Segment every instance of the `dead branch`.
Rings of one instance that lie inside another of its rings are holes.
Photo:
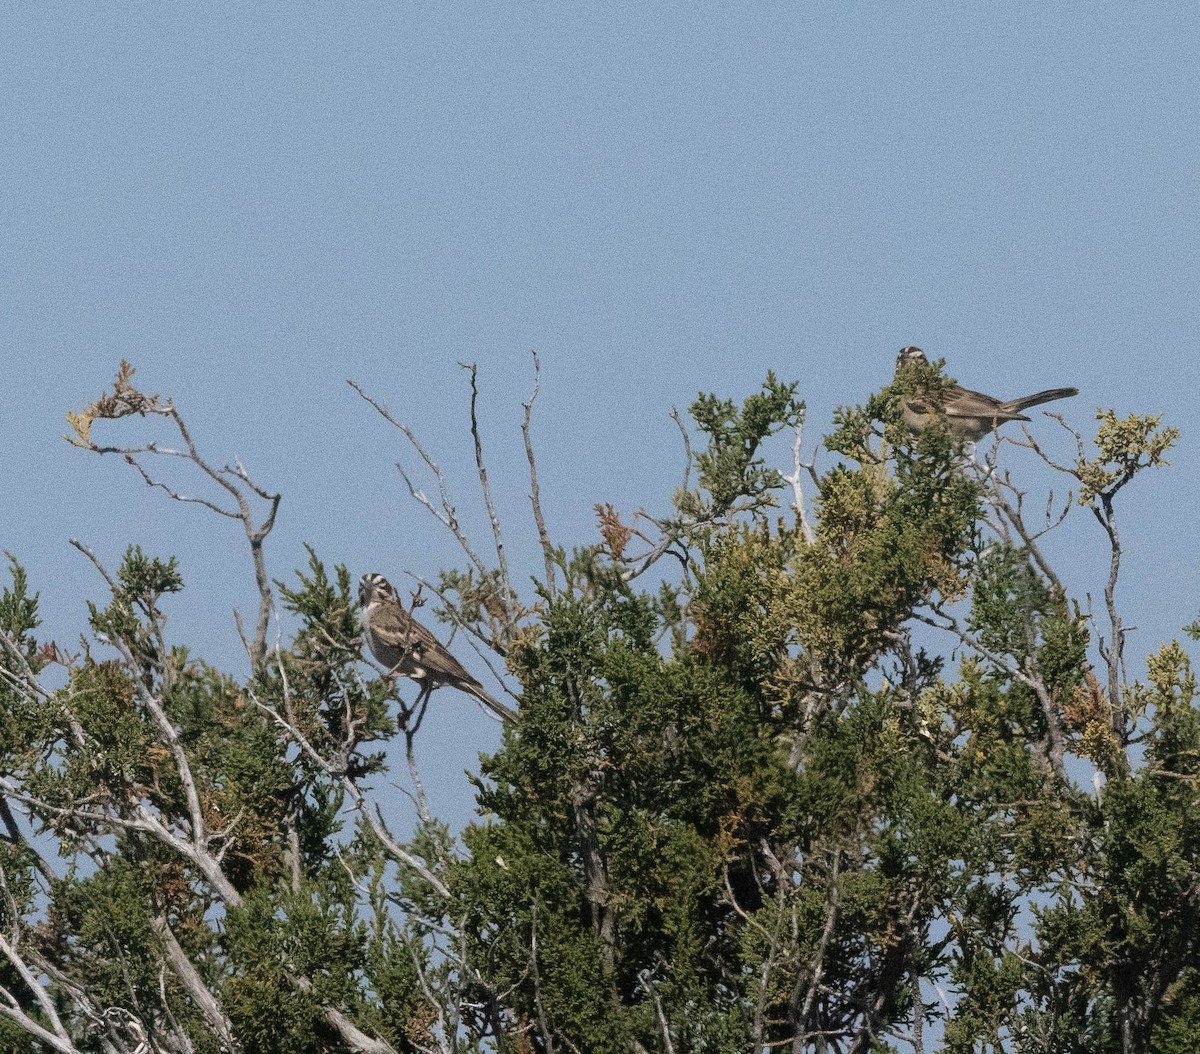
[[[482,493],[492,529],[500,578],[504,590],[506,619],[510,634],[512,629],[514,601],[515,596],[510,578],[500,522],[493,501],[484,460],[481,436],[476,411],[478,393],[477,378],[477,364],[459,363],[460,367],[468,371],[470,379],[470,429],[473,440],[476,464]]]
[[[124,804],[127,814],[117,812],[115,803],[89,803],[88,799],[70,806],[56,806],[27,792],[13,777],[0,775],[0,788],[6,800],[5,826],[10,837],[17,836],[24,842],[7,807],[7,801],[16,802],[55,829],[65,825],[92,847],[87,851],[100,866],[109,852],[99,847],[92,832],[111,832],[114,828],[145,834],[194,867],[225,906],[238,907],[243,899],[221,867],[221,852],[213,853],[208,843],[223,837],[206,831],[196,784],[185,749],[158,696],[138,676],[130,679],[138,698],[172,756],[188,809],[185,834],[175,831],[142,800]],[[176,941],[164,917],[153,919],[167,963],[228,1050],[235,1050],[231,1024]],[[76,1049],[48,1013],[55,1032],[49,1032],[27,1017],[10,993],[0,990],[0,1014],[8,1017],[55,1050],[73,1053]],[[395,1054],[390,1045],[366,1035],[340,1011],[326,1006],[325,1017],[351,1049],[374,1054]],[[36,971],[21,965],[15,942],[0,940],[0,955],[6,956],[19,974],[28,971],[33,982],[24,981],[40,1000],[37,976],[50,973],[51,964],[40,964]],[[112,640],[128,669],[137,669],[136,661],[125,641]],[[293,974],[288,979],[302,989],[311,987],[311,980]],[[444,894],[447,888],[435,876],[427,873],[433,887]],[[414,858],[407,861],[420,872],[422,863]],[[74,1002],[86,1013],[86,1003],[75,997]],[[380,839],[388,844],[385,830]],[[396,859],[405,859],[401,849]]]
[[[638,973],[639,980],[650,996],[654,1006],[655,1017],[666,1054],[674,1054],[675,1050],[671,1037],[668,1023],[663,1008],[662,1003],[652,979],[651,973],[648,969],[644,969]]]
[[[815,449],[811,460],[806,463],[801,461],[803,423],[797,423],[794,427],[793,456],[793,474],[781,476],[785,482],[791,484],[793,492],[793,504],[798,516],[803,536],[808,544],[813,544],[816,539],[815,531],[807,517],[806,506],[801,484],[802,471],[806,471],[810,478],[817,484],[815,468]]]
[[[1015,532],[1023,547],[1030,555],[1043,577],[1060,593],[1065,593],[1063,585],[1038,544],[1041,538],[1064,522],[1069,511],[1071,502],[1070,496],[1056,519],[1052,514],[1053,493],[1049,493],[1044,528],[1034,531],[1027,526],[1024,516],[1024,500],[1027,495],[1012,482],[1010,473],[1006,471],[1002,473],[990,472],[987,479],[981,476],[981,482],[990,482],[987,498],[998,516],[998,523],[994,526],[1001,535],[1005,535],[1005,525]],[[1006,498],[1006,492],[1013,496]]]
[[[932,616],[916,611],[912,616],[918,621],[937,629],[949,632],[990,663],[1030,689],[1038,699],[1047,722],[1047,752],[1055,776],[1061,780],[1066,780],[1064,760],[1065,751],[1057,709],[1049,691],[1038,670],[1030,635],[1031,629],[1026,618],[1027,649],[1030,653],[1027,657],[1028,666],[1023,666],[989,649],[975,636],[966,631],[959,620],[948,614],[937,605],[931,605]]]
[[[1123,470],[1107,487],[1094,493],[1092,500],[1087,502],[1096,520],[1104,531],[1110,546],[1109,572],[1105,584],[1105,606],[1110,628],[1110,638],[1107,644],[1102,636],[1098,640],[1098,650],[1106,667],[1108,692],[1111,709],[1111,728],[1125,746],[1129,745],[1131,732],[1127,725],[1127,714],[1121,702],[1121,686],[1126,680],[1124,652],[1127,632],[1116,605],[1115,597],[1120,571],[1122,548],[1116,521],[1114,496],[1131,480],[1141,466],[1136,462],[1126,464]],[[1076,441],[1078,459],[1075,466],[1062,465],[1051,458],[1039,445],[1031,434],[1025,429],[1027,444],[1048,466],[1079,481],[1085,483],[1079,467],[1087,463],[1083,437],[1058,414],[1050,414]]]
[[[683,478],[681,484],[681,491],[686,492],[690,485],[690,475],[693,462],[693,455],[690,442],[690,436],[677,407],[673,407],[670,414],[671,418],[675,423],[680,432],[684,448],[684,465]]]
[[[541,992],[540,970],[538,965],[537,916],[538,900],[536,894],[531,904],[531,935],[530,939],[531,971],[533,983],[534,999],[535,1008],[545,1048],[546,1054],[554,1054],[554,1044],[552,1034],[544,1007]]]
[[[37,1002],[53,1031],[45,1029],[25,1013],[15,995],[6,987],[0,987],[0,1014],[11,1019],[23,1029],[51,1047],[66,1054],[80,1054],[57,1012],[56,1003],[34,969],[18,951],[16,942],[0,935],[0,951]]]
[[[184,419],[172,402],[138,391],[132,383],[133,367],[122,359],[112,395],[104,394],[82,411],[66,414],[76,434],[66,439],[73,445],[100,455],[117,454],[136,470],[150,488],[163,490],[171,499],[188,504],[198,504],[221,516],[241,521],[250,549],[260,604],[254,639],[246,646],[253,668],[258,670],[266,654],[266,640],[273,601],[273,592],[265,561],[263,546],[274,525],[281,498],[253,482],[239,460],[218,469],[201,455]],[[162,417],[171,421],[183,442],[184,449],[162,447],[153,441],[137,447],[99,445],[91,439],[91,429],[95,421],[101,419],[114,420],[133,415]],[[147,455],[165,458],[179,458],[190,462],[230,497],[235,507],[231,509],[205,498],[188,496],[154,477],[139,459]],[[250,499],[251,494],[266,501],[269,509],[260,523],[256,521]]]
[[[346,382],[391,425],[401,431],[434,475],[438,484],[441,509],[437,508],[424,492],[418,489],[402,465],[396,464],[411,496],[427,509],[445,527],[452,533],[470,562],[483,577],[487,575],[487,567],[468,540],[459,523],[456,509],[450,501],[444,475],[440,467],[427,452],[411,428],[396,419],[384,405],[366,393],[355,381]]]
[[[262,702],[251,692],[248,696],[254,704],[274,721],[300,748],[309,759],[327,775],[336,780],[353,803],[356,809],[362,813],[381,843],[396,860],[416,872],[441,896],[449,898],[449,888],[423,861],[400,846],[388,830],[380,815],[368,808],[364,794],[357,784],[346,772],[321,755],[303,733],[272,707]]]
[[[522,427],[523,440],[530,473],[530,496],[535,524],[543,556],[546,574],[545,588],[549,597],[553,599],[556,593],[555,570],[555,555],[545,523],[541,506],[536,459],[532,444],[530,429],[533,406],[540,392],[540,362],[537,352],[533,350],[534,374],[534,385],[529,400],[523,404],[524,416]]]
[[[810,1017],[815,999],[824,974],[826,953],[836,925],[840,901],[839,879],[841,854],[840,849],[834,853],[829,879],[826,919],[818,945],[809,966],[809,985],[804,997],[803,1004],[790,1022],[797,1033],[792,1049],[798,1054],[803,1048],[804,1037],[801,1033]],[[789,1009],[794,1009],[799,1000],[800,982],[799,977],[789,1002]]]
[[[459,617],[458,613],[443,590],[429,580],[421,577],[410,571],[404,573],[418,583],[419,587],[427,588],[441,600],[455,627],[460,628],[469,636],[472,648],[487,667],[503,691],[519,703],[519,697],[507,687],[501,674],[489,656],[488,651],[505,653],[497,647],[496,643],[483,635],[478,629]],[[480,643],[486,646],[487,650],[479,646]]]
[[[151,920],[166,962],[225,1049],[235,1053],[242,1048],[235,1038],[232,1023],[179,942],[164,912],[156,911]],[[162,1005],[168,1005],[165,997]]]
[[[188,806],[193,844],[198,848],[207,844],[204,820],[199,795],[187,755],[177,731],[167,715],[161,699],[151,691],[142,677],[131,678],[136,693],[147,713],[151,716],[163,742],[171,751]],[[108,642],[121,653],[122,658],[130,670],[138,670],[138,663],[127,642],[113,637]],[[113,580],[104,570],[100,562],[88,547],[76,541],[72,541],[73,545],[93,562],[110,584]],[[216,866],[213,878],[219,877],[219,882],[232,889],[220,868]]]

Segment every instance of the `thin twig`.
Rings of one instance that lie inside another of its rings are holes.
[[[441,600],[455,627],[464,630],[474,651],[485,664],[503,691],[515,700],[520,701],[520,697],[507,686],[501,674],[487,653],[479,646],[480,642],[493,652],[498,650],[494,642],[489,640],[477,629],[461,618],[456,609],[444,592],[436,584],[407,570],[405,574],[422,587],[427,588]]]
[[[358,810],[365,816],[375,835],[396,860],[411,868],[418,874],[440,895],[449,898],[450,891],[444,882],[421,860],[401,847],[392,836],[380,816],[367,809],[365,797],[355,782],[321,755],[304,735],[275,709],[259,700],[252,691],[249,697],[253,703],[273,720],[288,734],[310,760],[329,776],[336,779]]]
[[[396,466],[410,491],[410,495],[421,504],[452,533],[468,558],[482,577],[487,575],[487,567],[468,540],[459,523],[454,505],[450,502],[444,476],[440,467],[427,452],[411,428],[395,418],[385,406],[366,393],[356,382],[349,380],[348,384],[390,424],[402,432],[436,478],[438,484],[441,507],[440,512],[425,494],[417,488],[401,465]]]
[[[103,396],[80,415],[68,415],[76,425],[76,437],[69,442],[99,455],[118,454],[134,468],[149,487],[163,490],[171,499],[187,504],[198,504],[221,516],[239,520],[242,524],[250,549],[260,603],[255,635],[247,648],[252,667],[258,670],[266,654],[266,635],[273,602],[273,592],[262,546],[273,528],[282,497],[252,482],[241,462],[218,469],[202,456],[183,417],[173,403],[140,393],[131,383],[133,370],[127,362],[122,362],[113,396]],[[134,413],[170,419],[183,441],[184,449],[164,447],[152,442],[139,446],[100,445],[90,440],[90,428],[96,419],[116,420]],[[188,496],[154,477],[138,459],[144,455],[188,460],[233,499],[236,509],[230,510],[208,499]],[[268,502],[268,513],[258,525],[246,493],[234,479],[246,485],[252,494]],[[246,643],[239,619],[239,634]],[[87,421],[81,430],[79,422]]]
[[[690,436],[677,407],[673,407],[670,414],[671,418],[675,423],[680,432],[684,448],[684,469],[680,492],[686,493],[690,485],[690,476],[693,459],[693,455],[690,442]]]
[[[1048,514],[1046,527],[1039,531],[1030,531],[1023,520],[1022,505],[1024,494],[1015,487],[1005,472],[1004,478],[994,477],[990,494],[991,502],[998,514],[1002,515],[1016,532],[1041,573],[1061,594],[1065,590],[1056,573],[1045,557],[1037,541],[1044,535],[1064,521],[1069,510],[1069,505],[1065,507],[1056,522],[1051,522]],[[1012,491],[1015,500],[1011,503],[1004,495],[1004,489]]]
[[[133,677],[132,682],[138,697],[158,728],[162,740],[171,752],[187,803],[193,842],[198,848],[206,842],[205,825],[198,791],[183,744],[178,732],[168,717],[161,700],[151,691],[143,677]],[[115,636],[109,639],[109,643],[120,652],[129,669],[135,670],[140,667],[127,642]],[[79,542],[72,540],[72,544],[90,560],[111,586],[113,581],[91,549]]]
[[[811,1014],[817,991],[824,973],[826,953],[836,924],[840,901],[839,879],[841,856],[841,851],[836,849],[830,873],[826,920],[818,946],[809,967],[810,982],[800,1013],[793,1022],[793,1027],[799,1031],[804,1028]],[[798,1053],[802,1046],[793,1046]],[[798,983],[793,998],[798,994]]]
[[[1047,721],[1049,741],[1048,754],[1055,775],[1065,781],[1064,748],[1057,712],[1052,698],[1038,670],[1036,660],[1031,648],[1027,660],[1032,668],[1028,669],[989,649],[975,636],[968,634],[957,620],[936,606],[932,606],[931,610],[940,617],[941,621],[921,612],[913,612],[913,618],[927,625],[951,633],[998,669],[1002,670],[1034,692],[1040,703]]]
[[[534,385],[529,400],[523,404],[524,410],[522,432],[527,459],[529,466],[531,491],[530,496],[540,546],[542,550],[546,575],[545,586],[548,596],[553,599],[556,592],[555,569],[555,555],[545,523],[541,507],[536,458],[532,444],[530,428],[533,408],[540,392],[540,361],[536,350],[532,352],[534,367]]]
[[[22,1021],[22,1026],[52,1045],[55,1049],[73,1054],[76,1050],[63,1023],[58,1015],[54,1000],[50,996],[45,987],[13,945],[5,938],[0,935],[0,949],[18,974],[25,985],[34,996],[53,1029],[53,1035],[40,1028],[32,1029]],[[0,1006],[0,1013],[5,1009]],[[14,1020],[20,1020],[14,1015]]]
[[[240,519],[238,513],[223,508],[208,499],[186,496],[174,490],[168,485],[161,481],[153,479],[145,468],[132,454],[126,453],[124,460],[136,470],[151,489],[162,489],[171,498],[182,503],[190,503],[199,504],[219,515],[233,519]]]
[[[500,522],[492,498],[483,452],[482,442],[476,411],[478,392],[476,363],[459,363],[460,367],[468,371],[470,380],[470,429],[473,439],[475,459],[482,492],[493,535],[500,577],[505,595],[506,624],[510,634],[513,627],[513,610],[515,597],[510,578]]]

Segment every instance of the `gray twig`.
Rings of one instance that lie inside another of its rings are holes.
[[[540,362],[537,352],[533,350],[534,374],[534,385],[529,400],[523,404],[524,412],[522,431],[527,460],[529,465],[531,491],[530,496],[536,528],[543,555],[546,577],[545,587],[549,596],[552,600],[556,591],[554,550],[545,523],[541,506],[536,459],[532,444],[530,429],[533,406],[540,392]]]
[[[473,440],[475,459],[482,493],[492,529],[500,577],[505,596],[505,620],[507,630],[511,633],[513,628],[515,597],[510,578],[500,522],[493,502],[484,459],[481,436],[476,411],[478,392],[476,363],[459,363],[460,367],[468,371],[470,379],[470,428]]]

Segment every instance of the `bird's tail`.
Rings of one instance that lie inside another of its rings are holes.
[[[511,723],[517,720],[517,712],[513,709],[492,696],[476,681],[472,680],[458,685],[460,689],[472,695],[495,713],[501,720]]]
[[[1009,401],[1005,406],[1013,411],[1019,412],[1028,408],[1052,401],[1078,395],[1078,389],[1073,387],[1066,387],[1047,390]]]

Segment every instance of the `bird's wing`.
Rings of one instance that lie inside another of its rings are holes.
[[[1014,420],[1029,420],[1012,409],[1009,405],[987,395],[957,386],[952,386],[943,393],[941,400],[922,390],[905,397],[907,408],[910,412],[923,416],[938,416],[950,423],[959,420],[974,422],[981,420],[1007,421]]]
[[[432,686],[449,685],[477,698],[503,719],[513,721],[516,717],[516,712],[489,694],[478,680],[469,673],[438,638],[400,605],[391,608],[377,632],[386,637],[388,644],[403,650],[404,656],[394,672],[426,681]]]
[[[1007,414],[1012,409],[1009,405],[991,396],[955,385],[946,390],[943,412],[950,417],[987,417]]]
[[[902,405],[907,404],[908,409],[917,414],[922,415],[940,412],[940,408],[931,400],[927,398],[924,392],[915,392],[902,397]]]
[[[426,629],[414,643],[414,649],[419,651],[420,663],[437,680],[457,685],[462,684],[478,684],[447,648],[430,633]]]
[[[426,672],[426,676],[436,683],[447,684],[475,697],[486,705],[502,719],[512,721],[516,719],[515,711],[488,693],[479,681],[468,672],[446,647],[425,628],[413,620],[414,628],[419,639],[414,650],[419,650],[419,662]]]

